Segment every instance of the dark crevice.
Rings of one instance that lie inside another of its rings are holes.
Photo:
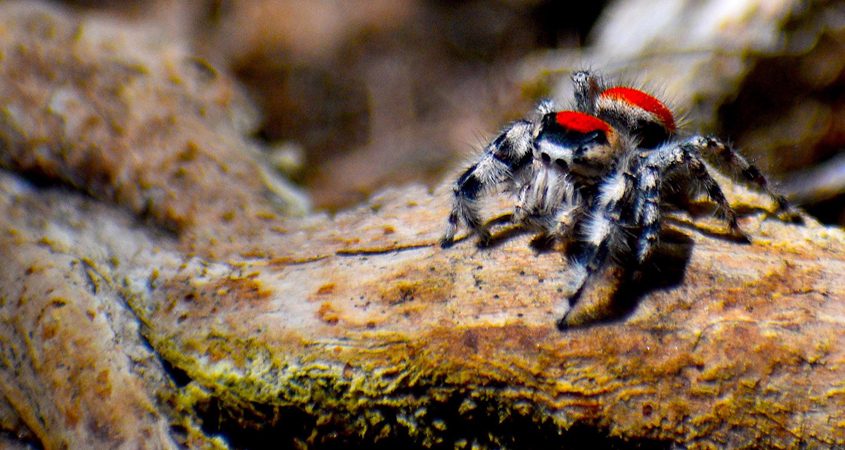
[[[186,371],[172,364],[164,358],[158,357],[165,372],[168,376],[173,382],[177,388],[183,387],[190,383],[192,380]]]
[[[10,430],[0,429],[0,447],[3,447],[3,443],[14,443],[16,448],[31,450],[42,450],[45,448],[42,444],[28,428],[24,429],[24,430],[17,432]]]
[[[845,224],[845,199],[845,192],[833,197],[805,205],[802,205],[805,210],[823,223],[828,224]]]
[[[10,167],[5,164],[2,168],[14,174],[29,183],[32,188],[38,190],[59,189],[76,192],[90,198],[94,198],[89,193],[70,182],[46,171],[39,168],[27,168]]]
[[[588,424],[577,424],[567,430],[562,430],[549,419],[531,408],[516,410],[493,401],[474,400],[472,410],[466,411],[467,392],[457,392],[446,400],[427,402],[424,408],[411,411],[387,407],[369,409],[369,413],[381,417],[376,424],[361,416],[356,416],[346,411],[319,415],[298,408],[251,404],[246,408],[233,410],[216,398],[200,406],[200,415],[203,429],[207,434],[223,436],[234,449],[293,449],[305,446],[316,449],[443,449],[462,448],[555,449],[673,449],[673,442],[653,439],[628,440],[610,436],[608,430]],[[414,389],[416,398],[428,398],[426,389]]]

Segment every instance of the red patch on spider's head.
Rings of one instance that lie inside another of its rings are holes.
[[[601,96],[615,100],[622,101],[631,105],[642,109],[656,116],[669,131],[675,131],[676,126],[672,112],[661,102],[654,97],[639,90],[626,87],[613,87],[602,92]]]
[[[602,120],[593,116],[587,114],[574,111],[560,111],[555,114],[555,120],[557,124],[567,129],[580,133],[588,133],[596,131],[602,131],[606,133],[610,131],[610,125]]]

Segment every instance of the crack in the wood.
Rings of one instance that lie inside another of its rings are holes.
[[[341,249],[334,252],[338,256],[360,256],[381,255],[385,254],[416,250],[429,247],[434,247],[435,243],[421,243],[417,244],[411,244],[398,246],[382,247],[368,248],[346,249]]]
[[[288,266],[303,265],[312,263],[320,261],[328,258],[332,255],[327,254],[318,255],[309,257],[296,258],[290,257],[278,257],[271,259],[268,263],[268,265],[279,265]]]

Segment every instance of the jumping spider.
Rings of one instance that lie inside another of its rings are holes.
[[[482,195],[502,189],[517,197],[512,220],[539,233],[540,238],[572,245],[576,250],[572,258],[577,287],[575,299],[587,280],[607,263],[634,269],[642,267],[657,246],[665,197],[669,190],[686,197],[701,191],[717,206],[717,215],[726,222],[731,234],[746,239],[737,222],[737,216],[703,162],[704,157],[726,169],[733,178],[770,195],[781,212],[791,209],[784,197],[771,191],[765,177],[739,153],[717,137],[696,135],[685,137],[679,135],[673,113],[661,101],[642,91],[624,86],[610,86],[600,76],[582,70],[571,75],[575,91],[574,110],[560,110],[548,101],[538,104],[534,117],[510,123],[486,147],[477,162],[464,172],[455,183],[453,205],[441,244],[444,248],[452,245],[459,225],[463,223],[485,243],[489,241],[490,235],[479,213],[478,199]],[[558,324],[562,327],[584,324],[595,317],[572,315],[572,309]]]

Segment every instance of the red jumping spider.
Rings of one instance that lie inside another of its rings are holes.
[[[441,246],[451,246],[459,225],[464,224],[485,243],[490,236],[479,214],[478,199],[483,194],[503,190],[517,196],[513,220],[539,233],[542,238],[577,244],[578,250],[572,260],[579,288],[607,262],[635,268],[642,266],[655,249],[661,227],[663,188],[666,180],[671,180],[673,192],[704,192],[718,207],[718,215],[725,220],[732,234],[745,237],[738,226],[735,212],[703,162],[704,157],[725,167],[734,178],[769,194],[783,212],[790,208],[785,198],[772,192],[761,172],[722,140],[712,136],[682,136],[678,134],[673,114],[660,100],[639,90],[623,86],[611,86],[593,72],[581,71],[571,75],[575,91],[574,110],[561,111],[548,101],[539,104],[533,117],[511,123],[486,147],[477,162],[464,172],[455,183],[453,205]],[[579,325],[593,319],[569,313],[558,323],[561,327]]]

